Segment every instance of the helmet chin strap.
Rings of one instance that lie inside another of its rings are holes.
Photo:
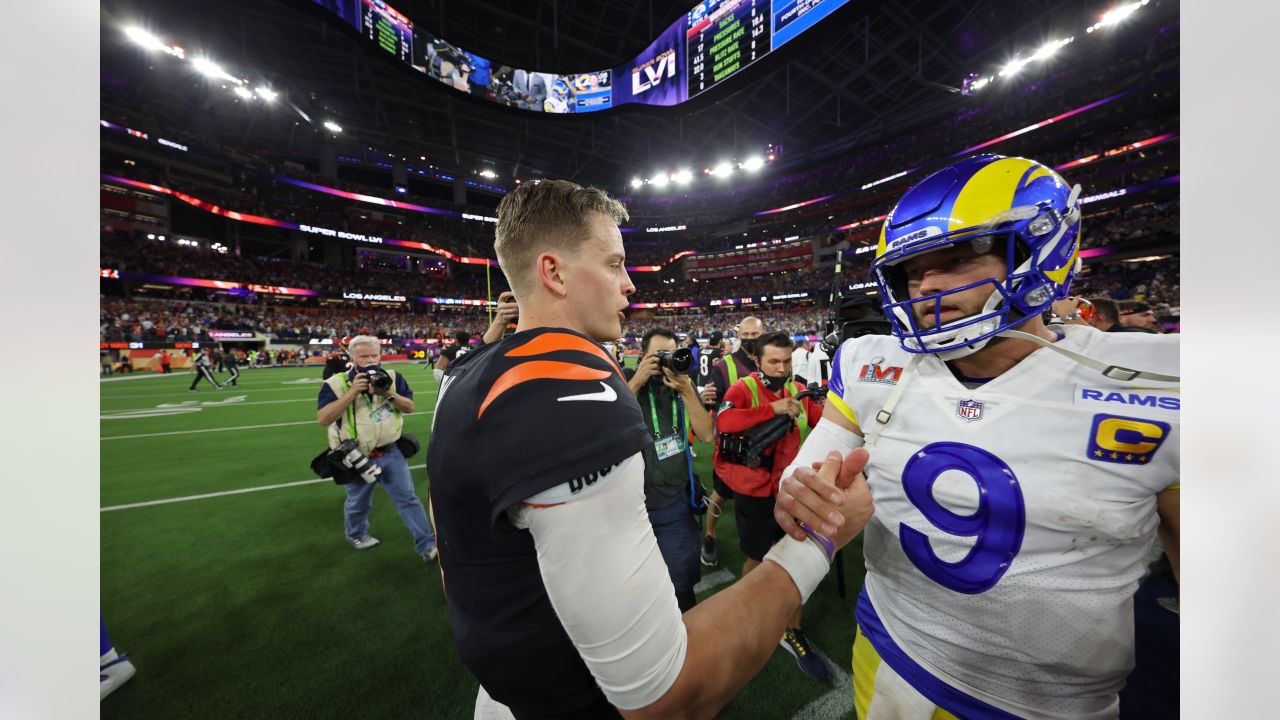
[[[1180,376],[1126,368],[1121,366],[1109,365],[1083,354],[1064,348],[1053,342],[1026,332],[1009,329],[994,336],[1026,340],[1050,349],[1078,363],[1097,371],[1107,378],[1123,382],[1141,380],[1176,383],[1180,381]],[[917,365],[925,358],[925,353],[913,353],[897,384],[882,408],[875,416],[869,427],[863,426],[865,446],[874,448],[885,426],[890,422],[896,407],[910,382],[916,374]],[[977,352],[964,347],[960,357]],[[941,359],[946,360],[949,353],[935,353]]]
[[[1053,342],[1032,334],[1010,329],[999,333],[996,337],[1006,337],[1029,341],[1057,352],[1080,364],[1097,371],[1109,379],[1120,381],[1147,380],[1176,383],[1180,381],[1180,376],[1133,369],[1107,364],[1085,355],[1060,346]]]

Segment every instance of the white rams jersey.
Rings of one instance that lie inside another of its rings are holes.
[[[866,587],[859,609],[859,626],[889,663],[912,684],[941,681],[976,700],[965,716],[1047,718],[1115,718],[1116,696],[1133,664],[1133,596],[1158,524],[1155,495],[1178,483],[1180,397],[1177,383],[1112,380],[1047,348],[1038,349],[1004,374],[971,390],[936,356],[923,357],[871,453],[866,472],[876,511],[865,531]],[[891,336],[866,336],[846,341],[837,352],[828,396],[834,406],[866,431],[872,427],[911,358]],[[1111,365],[1177,375],[1179,337],[1131,333],[1109,334],[1073,324],[1058,344]],[[918,665],[905,672],[889,659],[896,652],[903,665]]]

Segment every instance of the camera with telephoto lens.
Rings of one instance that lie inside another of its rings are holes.
[[[660,350],[655,353],[661,367],[667,368],[678,374],[688,375],[693,366],[693,352],[688,348],[680,348],[673,351],[664,350]]]
[[[354,439],[349,439],[342,442],[338,447],[330,452],[330,462],[334,465],[338,465],[348,468],[358,475],[366,483],[376,482],[382,469],[360,450],[358,441]]]
[[[369,381],[371,390],[376,393],[382,393],[391,389],[393,382],[389,373],[379,368],[373,368],[363,371],[367,376]]]
[[[766,459],[763,455],[795,427],[795,419],[788,415],[780,415],[738,434],[722,434],[718,437],[721,456],[725,461],[755,469],[764,466]],[[811,384],[806,390],[794,396],[798,401],[808,397],[817,399],[826,396],[828,387]],[[771,466],[772,455],[768,459]]]

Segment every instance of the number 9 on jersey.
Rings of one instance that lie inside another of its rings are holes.
[[[976,537],[976,542],[966,556],[955,562],[943,561],[935,552],[927,535],[903,523],[899,528],[899,538],[905,554],[922,573],[938,584],[959,593],[978,594],[993,588],[1007,570],[1020,549],[1025,530],[1025,511],[1023,497],[1017,478],[1007,464],[994,455],[977,447],[955,442],[939,442],[928,445],[913,455],[904,468],[902,475],[903,487],[908,499],[936,529],[957,537]],[[951,469],[968,475],[978,486],[978,507],[972,515],[960,515],[941,505],[933,496],[933,486],[940,476]]]

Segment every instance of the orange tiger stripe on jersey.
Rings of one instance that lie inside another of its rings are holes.
[[[602,380],[611,376],[608,371],[594,369],[571,363],[556,361],[528,361],[508,370],[497,379],[478,411],[477,420],[481,417],[489,405],[502,394],[520,384],[540,379],[575,380]]]
[[[622,372],[615,360],[594,343],[575,335],[554,332],[540,335],[527,343],[505,353],[506,356],[517,357],[525,357],[546,354],[561,350],[573,350],[589,353],[606,361],[617,370],[618,375],[622,377]]]

